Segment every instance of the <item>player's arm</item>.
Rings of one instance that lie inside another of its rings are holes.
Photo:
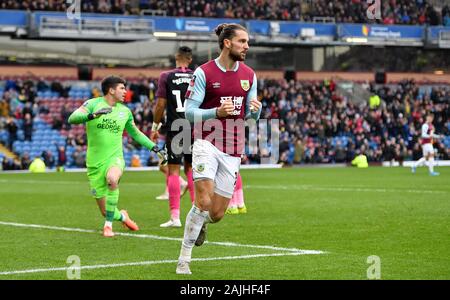
[[[245,112],[246,119],[253,118],[251,119],[257,120],[261,117],[260,116],[262,109],[262,105],[260,101],[258,101],[257,94],[257,81],[256,74],[254,74],[253,83],[251,88],[247,96],[247,98]]]
[[[150,138],[156,142],[159,136],[159,130],[161,126],[161,122],[164,116],[165,109],[167,104],[166,94],[167,94],[166,86],[168,73],[162,73],[158,81],[158,87],[156,96],[157,100],[155,108],[153,114],[153,118],[152,130]]]
[[[224,118],[232,114],[234,110],[234,106],[231,99],[224,101],[219,108],[204,109],[200,108],[205,96],[206,80],[204,72],[201,68],[197,68],[193,75],[192,81],[188,89],[185,97],[186,99],[186,108],[185,115],[186,119],[193,123],[200,121],[204,121],[210,119]]]
[[[430,136],[428,134],[428,126],[427,124],[423,124],[421,130],[421,137],[424,138],[429,138]]]
[[[167,154],[164,149],[161,149],[136,127],[131,111],[129,114],[130,114],[129,118],[125,126],[125,128],[128,133],[132,138],[134,140],[149,150],[155,152],[161,160],[161,164],[164,165],[167,163]]]
[[[167,99],[162,97],[159,97],[157,100],[156,106],[154,112],[154,123],[158,124],[162,121],[164,114],[167,102]]]
[[[85,123],[96,118],[100,117],[101,115],[110,113],[112,111],[111,107],[108,107],[102,108],[94,112],[92,112],[92,103],[88,101],[85,102],[85,103],[76,110],[69,116],[68,121],[71,124],[80,124]]]
[[[151,131],[151,135],[150,137],[152,141],[156,142],[159,137],[159,130],[161,126],[161,120],[163,119],[164,113],[166,106],[167,100],[166,98],[158,97],[156,105],[154,111],[154,118]]]
[[[197,68],[195,71],[191,82],[186,93],[185,100],[185,115],[186,119],[193,123],[197,121],[205,121],[205,120],[217,118],[217,112],[218,108],[204,109],[199,108],[203,102],[205,95],[206,84],[206,80],[204,72],[201,68]]]

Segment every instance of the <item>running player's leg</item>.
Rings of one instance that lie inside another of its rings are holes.
[[[106,217],[106,195],[105,197],[96,199],[97,204],[103,217]],[[114,221],[123,221],[124,219],[124,217],[116,207],[115,211],[114,212]]]
[[[429,174],[433,176],[439,175],[439,173],[435,172],[434,171],[434,149],[431,143],[428,143],[423,145],[423,154],[426,159],[426,165],[427,165],[429,170]]]
[[[181,227],[180,216],[180,199],[181,195],[180,182],[180,172],[181,158],[178,147],[177,143],[173,142],[173,132],[169,132],[166,137],[166,147],[168,154],[168,182],[169,202],[170,220],[167,222],[160,225],[160,227]]]
[[[104,236],[110,237],[114,235],[112,231],[112,223],[114,220],[114,213],[117,208],[117,204],[119,199],[119,194],[118,183],[120,178],[122,174],[122,170],[116,166],[112,166],[107,170],[106,177],[106,181],[108,188],[106,199],[106,213],[104,229]]]
[[[214,181],[211,179],[203,179],[195,182],[195,190],[196,196],[195,203],[189,212],[186,217],[185,229],[176,271],[177,274],[191,274],[189,267],[192,255],[192,250],[197,239],[205,223],[206,222],[212,222],[207,209],[210,207],[213,195],[214,187]]]
[[[431,176],[435,176],[439,175],[439,173],[434,171],[434,166],[435,162],[434,157],[434,153],[430,151],[428,155],[428,159],[427,161],[428,165],[429,173]]]
[[[236,187],[233,194],[231,199],[229,202],[228,207],[226,211],[226,214],[238,214],[239,212],[237,207],[238,199],[237,187]]]
[[[107,165],[109,166],[106,172],[106,182],[108,188],[106,198],[106,219],[104,229],[104,236],[113,236],[112,229],[112,221],[119,218],[117,212],[118,210],[117,206],[119,198],[119,182],[121,177],[123,173],[124,166],[124,162],[122,158],[115,158]],[[138,230],[139,228],[135,222],[130,218],[126,210],[121,210],[120,213],[121,218],[120,219],[123,223],[123,225],[134,231]]]
[[[194,142],[193,151],[193,155],[192,164],[195,189],[195,202],[191,209],[187,215],[186,220],[183,240],[176,272],[178,274],[190,274],[189,264],[191,260],[192,249],[198,237],[204,223],[213,221],[209,216],[208,209],[211,205],[212,198],[214,195],[214,179],[218,166],[218,160],[215,155],[214,148],[210,143],[202,140],[198,140]]]
[[[235,192],[236,196],[237,206],[239,213],[246,213],[247,211],[245,204],[244,199],[243,189],[242,178],[240,174],[238,174],[238,175]]]
[[[99,167],[95,168],[88,168],[87,176],[88,176],[92,194],[96,201],[102,215],[106,218],[107,212],[106,214],[107,208],[107,197],[109,192],[105,176],[107,164]],[[122,221],[123,219],[122,215],[116,207],[113,211],[113,220],[118,220]]]
[[[160,225],[160,227],[181,227],[180,216],[180,192],[181,194],[179,175],[180,165],[178,164],[170,163],[169,166],[168,187],[169,195],[169,200],[170,220],[167,222]]]
[[[421,166],[426,163],[428,159],[427,156],[427,152],[426,143],[425,145],[421,145],[422,149],[422,157],[412,165],[412,172],[414,173],[416,172],[416,168]]]

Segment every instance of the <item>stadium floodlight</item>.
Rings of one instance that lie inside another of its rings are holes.
[[[175,32],[155,32],[152,34],[156,37],[163,37],[170,38],[177,37],[177,33]]]

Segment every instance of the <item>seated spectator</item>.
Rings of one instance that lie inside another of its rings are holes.
[[[152,152],[149,157],[147,161],[147,166],[158,166],[159,164],[159,160],[157,156],[158,155],[153,155],[153,152]]]
[[[23,170],[27,170],[29,167],[31,163],[31,160],[29,156],[28,152],[24,152],[21,156],[20,161],[21,159],[21,169]]]
[[[364,155],[364,153],[360,151],[358,151],[359,153],[352,161],[351,163],[352,165],[357,167],[358,168],[368,168],[368,163],[366,155]]]
[[[42,157],[45,164],[49,169],[51,169],[53,168],[55,164],[55,160],[51,151],[46,150],[42,152],[41,157]]]
[[[142,166],[139,155],[134,154],[132,157],[130,166],[133,167],[142,167]]]
[[[36,156],[32,163],[31,163],[29,167],[29,171],[32,173],[45,173],[46,169],[46,166],[44,161],[38,156]]]
[[[81,146],[78,146],[72,155],[75,165],[75,167],[80,168],[85,168],[86,166],[86,152],[84,151],[83,150]]]

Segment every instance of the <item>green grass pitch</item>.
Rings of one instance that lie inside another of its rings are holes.
[[[366,259],[374,254],[380,258],[380,279],[450,279],[450,168],[436,168],[442,176],[430,177],[426,168],[420,168],[416,174],[411,174],[409,168],[372,168],[363,170],[348,168],[305,168],[258,170],[242,170],[245,199],[249,213],[242,215],[226,215],[220,223],[209,226],[208,243],[193,249],[193,258],[200,259],[191,263],[192,276],[175,275],[175,269],[184,228],[160,228],[159,224],[168,220],[168,202],[154,199],[164,190],[164,178],[160,172],[125,172],[121,182],[119,208],[125,208],[142,229],[136,233],[127,231],[118,223],[113,224],[116,233],[129,233],[111,238],[104,238],[99,234],[104,222],[94,201],[90,196],[86,173],[0,174],[0,279],[67,279],[68,257],[74,254],[80,258],[82,279],[338,279],[367,279],[368,268],[373,265]],[[186,214],[190,206],[189,195],[182,197],[181,214],[183,226]],[[294,249],[322,251],[308,254]]]

